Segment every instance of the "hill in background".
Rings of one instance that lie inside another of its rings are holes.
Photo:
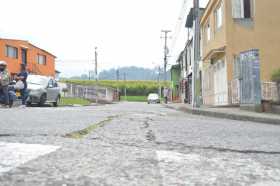
[[[158,69],[152,69],[137,67],[132,66],[130,67],[124,67],[117,69],[113,69],[102,71],[99,75],[99,79],[104,80],[117,80],[118,73],[119,75],[119,80],[124,80],[125,77],[126,79],[127,80],[159,80],[157,79],[162,80],[164,79],[163,74],[163,72],[160,73],[160,78],[158,74]],[[170,73],[168,72],[167,78],[170,79]]]
[[[158,69],[151,69],[139,67],[132,66],[130,67],[122,67],[118,69],[115,69],[113,68],[109,70],[105,70],[99,73],[99,79],[102,80],[115,80],[119,79],[120,80],[124,80],[124,78],[127,80],[150,80],[157,81],[159,77],[159,80],[164,80],[163,72],[160,73],[160,77],[158,74]],[[89,79],[88,74],[82,74],[81,76],[77,76],[69,78],[66,79],[87,80]],[[167,80],[170,80],[170,73],[168,70],[167,75]],[[92,76],[91,79],[94,79]]]

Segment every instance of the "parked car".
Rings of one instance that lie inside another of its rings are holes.
[[[160,103],[160,99],[159,95],[155,93],[151,93],[150,95],[149,93],[147,100],[148,104],[153,104],[151,103],[159,104]]]
[[[54,107],[58,106],[60,99],[61,95],[60,94],[60,88],[58,87],[58,83],[51,77],[42,76],[38,75],[29,75],[27,79],[28,88],[29,96],[28,94],[27,104],[30,105],[35,103],[39,105],[39,106],[43,106],[46,103],[52,103]]]

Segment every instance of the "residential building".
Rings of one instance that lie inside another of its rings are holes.
[[[177,65],[172,65],[170,72],[171,72],[171,81],[172,85],[171,83],[172,89],[172,101],[176,102],[180,102],[181,101],[180,98],[180,79],[181,69],[179,64],[175,64]]]
[[[180,91],[181,98],[184,103],[192,104],[193,85],[192,80],[193,69],[194,61],[194,50],[195,52],[194,45],[194,37],[195,23],[194,25],[195,20],[194,13],[194,9],[192,8],[189,12],[187,18],[185,27],[187,28],[188,39],[185,46],[184,50],[181,53],[177,61],[178,65],[179,63],[181,67],[181,76],[180,80],[181,80],[180,85],[181,93]],[[201,72],[202,68],[202,62],[200,62],[199,65],[199,72]],[[200,15],[202,15],[204,10],[203,8],[200,8]],[[201,73],[199,73],[200,75],[201,77]],[[201,87],[200,84],[199,87]]]
[[[280,8],[280,0],[210,0],[201,19],[202,47],[203,73],[203,103],[207,105],[222,105],[241,104],[239,105],[258,107],[265,98],[264,91],[264,85],[271,80],[271,76],[274,70],[280,68],[279,56],[280,46],[280,23],[279,19],[280,15],[279,6]]]
[[[20,71],[20,66],[21,64],[25,64],[29,73],[34,74],[49,76],[55,77],[55,59],[56,57],[52,54],[32,44],[27,41],[22,40],[6,39],[1,39],[0,37],[0,60],[3,60],[7,62],[8,66],[8,70],[12,76],[16,74]]]

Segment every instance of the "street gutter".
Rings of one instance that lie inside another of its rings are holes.
[[[254,116],[250,115],[233,113],[223,112],[219,112],[208,109],[194,109],[181,106],[178,107],[170,105],[162,105],[165,107],[171,109],[173,109],[187,113],[195,115],[207,116],[210,117],[226,119],[241,121],[248,121],[260,123],[265,124],[280,125],[280,116],[279,118],[273,117],[268,117]]]

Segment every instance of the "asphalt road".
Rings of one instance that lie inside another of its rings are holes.
[[[252,185],[256,186],[265,185],[280,185],[280,130],[279,126],[195,116],[169,109],[161,105],[150,105],[143,103],[121,103],[111,105],[87,107],[39,108],[26,108],[0,109],[0,185],[11,186],[38,186],[42,185],[57,186],[85,185],[110,186],[130,186],[134,185],[153,186],[213,185]]]

